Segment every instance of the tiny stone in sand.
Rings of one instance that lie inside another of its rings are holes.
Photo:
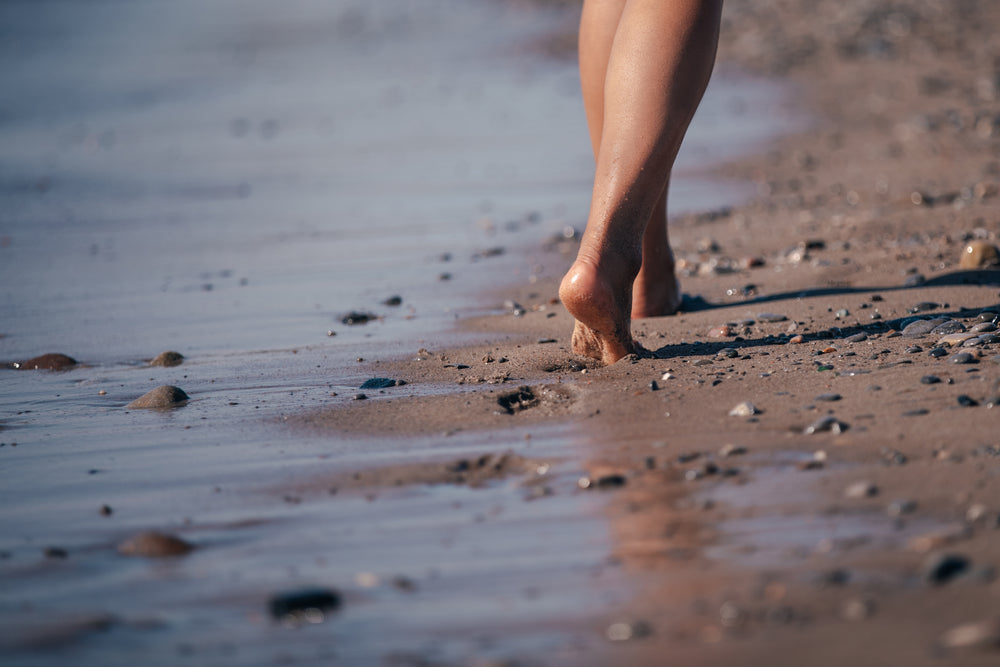
[[[167,385],[163,385],[152,390],[130,403],[125,407],[128,409],[166,409],[181,406],[190,398],[180,387]]]
[[[176,536],[152,531],[138,533],[118,545],[118,553],[126,556],[147,557],[169,557],[186,555],[194,549],[193,545]]]
[[[749,401],[743,401],[729,411],[729,416],[743,417],[747,417],[759,414],[762,412],[754,404]]]
[[[164,351],[150,361],[150,366],[172,367],[180,365],[184,359],[183,355],[175,351]]]
[[[962,252],[959,263],[960,268],[972,270],[1000,266],[1000,252],[996,246],[985,241],[975,240],[966,245]]]

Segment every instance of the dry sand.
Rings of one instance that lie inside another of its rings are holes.
[[[536,658],[539,664],[880,664],[987,665],[999,659],[1000,453],[1000,345],[987,341],[930,356],[944,334],[900,335],[909,318],[939,316],[959,322],[963,331],[994,317],[1000,303],[1000,270],[961,259],[970,241],[994,247],[1000,230],[1000,35],[1000,6],[988,0],[824,3],[728,1],[719,64],[784,79],[796,88],[796,104],[815,121],[810,129],[775,142],[757,155],[720,167],[718,176],[755,182],[758,196],[741,206],[673,219],[670,223],[690,312],[634,322],[637,339],[660,356],[599,368],[569,352],[570,318],[556,300],[558,269],[573,259],[574,241],[556,239],[544,249],[554,274],[521,290],[487,297],[512,301],[509,314],[462,322],[484,336],[479,346],[414,351],[406,359],[380,359],[368,366],[373,376],[404,379],[410,386],[368,392],[369,398],[290,418],[297,427],[380,438],[463,433],[527,432],[556,423],[574,423],[590,474],[580,483],[597,490],[615,543],[614,562],[637,593],[615,608],[621,623],[596,618],[587,632],[612,637]],[[533,463],[492,452],[490,459],[443,462],[440,469],[400,466],[346,477],[345,488],[368,475],[373,487],[431,481],[488,483],[492,475],[530,475]],[[952,363],[956,352],[969,352],[969,363]],[[744,401],[757,409],[730,415]]]

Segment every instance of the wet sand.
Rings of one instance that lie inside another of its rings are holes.
[[[70,371],[6,371],[2,428],[5,518],[2,557],[5,664],[120,664],[142,654],[153,664],[664,664],[881,664],[986,665],[997,658],[997,443],[998,345],[990,341],[929,356],[944,334],[898,335],[913,317],[943,316],[969,330],[1000,304],[1000,271],[959,264],[968,241],[997,244],[997,140],[996,9],[984,1],[950,13],[929,2],[820,8],[791,0],[773,4],[728,2],[719,71],[736,68],[784,82],[809,126],[711,172],[721,182],[749,183],[756,194],[739,204],[693,206],[670,221],[691,312],[634,323],[638,340],[661,356],[598,368],[568,351],[571,321],[555,299],[558,276],[574,255],[574,240],[560,230],[580,224],[585,206],[585,180],[544,200],[542,221],[499,224],[462,247],[460,270],[422,254],[427,303],[406,319],[380,302],[414,283],[388,273],[379,288],[314,309],[311,296],[287,304],[280,288],[323,273],[310,261],[239,309],[240,270],[166,283],[169,313],[193,326],[158,337],[134,315],[163,279],[163,266],[138,290],[114,292],[116,337],[99,341],[108,325],[85,321],[82,334],[11,297],[29,325],[4,331],[4,356],[12,361],[59,350],[81,361]],[[296,240],[262,275],[273,278],[300,248],[341,253],[322,224],[288,229]],[[154,529],[195,547],[184,556],[134,556],[133,536]],[[125,410],[126,404],[159,385],[181,386],[191,399],[171,410]],[[108,296],[52,281],[38,297],[47,306],[78,294],[104,305]],[[357,328],[342,325],[339,316],[358,307],[390,315]],[[152,368],[143,361],[170,347],[184,348],[181,366]],[[256,236],[259,253],[233,255],[253,267],[271,247]],[[219,339],[232,316],[252,326]],[[197,214],[184,206],[182,228],[197,231]],[[518,212],[533,207],[514,178]],[[113,249],[98,240],[97,257],[110,264]],[[371,377],[405,382],[362,389]],[[255,316],[270,304],[278,309],[270,321]],[[969,352],[969,364],[948,361],[956,352]],[[440,271],[453,271],[458,280],[437,282]]]

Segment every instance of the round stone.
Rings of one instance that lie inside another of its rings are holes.
[[[13,363],[13,367],[19,370],[65,370],[73,367],[78,363],[76,360],[64,354],[58,353],[47,353],[22,362]]]
[[[930,333],[934,335],[942,335],[965,332],[966,328],[959,320],[950,320],[935,327]]]
[[[165,351],[156,356],[155,358],[150,361],[150,366],[172,367],[180,365],[183,362],[184,358],[180,353],[173,351]]]
[[[1000,252],[996,246],[986,241],[979,240],[975,240],[966,245],[962,251],[959,263],[960,268],[972,270],[981,269],[1000,266]]]
[[[967,352],[960,352],[951,356],[948,360],[949,363],[956,364],[968,364],[975,363],[975,357],[971,353]]]
[[[189,400],[189,396],[179,387],[167,385],[164,385],[152,390],[128,404],[125,408],[132,409],[167,409],[182,406]]]

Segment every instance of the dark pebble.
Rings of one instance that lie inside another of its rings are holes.
[[[911,410],[902,413],[902,416],[906,417],[921,416],[928,414],[930,410],[923,408]]]
[[[910,353],[918,353],[924,350],[918,345],[914,345],[909,347],[905,350],[905,352]]]
[[[102,505],[99,511],[102,516],[110,516],[113,514],[113,510],[110,506],[105,504],[106,505]]]
[[[341,606],[341,597],[337,592],[330,589],[318,588],[278,594],[270,598],[269,607],[271,616],[275,619],[281,621],[301,622],[305,621],[312,622],[321,621],[326,612],[335,610]]]
[[[48,547],[44,549],[43,553],[46,558],[53,559],[66,559],[68,556],[68,552],[64,549],[60,547]]]
[[[978,319],[983,322],[989,322],[998,323],[998,320],[1000,320],[1000,313],[995,311],[987,310],[983,310],[978,314]]]
[[[941,382],[941,380],[938,376],[932,375],[926,375],[921,378],[920,382],[927,385],[936,384]]]
[[[56,353],[49,353],[21,362],[13,363],[14,368],[20,370],[65,370],[73,367],[78,363],[76,360],[64,354]]]
[[[735,358],[739,356],[739,351],[734,348],[722,348],[717,354],[718,357],[725,358]]]
[[[864,332],[860,332],[845,338],[845,341],[851,343],[857,343],[862,342],[868,339],[868,334]]]
[[[947,349],[942,347],[937,347],[932,349],[928,352],[928,356],[934,357],[935,358],[939,358],[947,355],[948,353]]]
[[[829,415],[819,419],[808,426],[804,430],[804,434],[813,434],[825,432],[831,432],[837,434],[841,433],[847,430],[849,426],[845,423],[840,421],[834,417]]]
[[[926,581],[934,585],[942,585],[965,573],[971,566],[971,561],[965,556],[958,554],[945,554],[933,554],[925,560],[923,568]]]
[[[359,388],[362,389],[381,389],[405,385],[406,381],[387,378],[370,378],[363,383]]]
[[[547,344],[556,343],[557,341],[556,339],[550,338],[544,338],[537,340],[538,344]]]
[[[384,300],[381,304],[392,307],[400,306],[402,303],[402,297],[395,295]]]
[[[353,396],[353,400],[358,401],[363,400],[367,400],[367,395],[363,393],[358,393]]]
[[[961,352],[953,355],[949,357],[948,362],[954,364],[968,364],[975,363],[975,357],[971,353],[967,352]]]
[[[756,316],[757,321],[767,323],[773,323],[785,321],[787,320],[787,316],[781,314],[765,312],[766,313],[761,313]]]
[[[904,284],[905,287],[914,287],[919,286],[925,283],[926,279],[924,275],[918,273],[909,276],[905,279]]]
[[[915,305],[909,309],[909,313],[918,313],[931,311],[940,308],[940,304],[933,302],[921,302]]]
[[[837,393],[826,393],[816,396],[815,400],[819,401],[828,402],[833,402],[838,401],[842,399],[841,395]]]
[[[659,386],[657,382],[654,380],[649,383],[649,387],[651,391],[655,391],[659,390]]]
[[[850,579],[850,574],[849,570],[843,569],[835,569],[820,574],[817,583],[822,587],[841,587],[847,585]]]
[[[341,318],[341,322],[346,325],[361,325],[373,320],[378,319],[378,316],[371,313],[359,312],[352,312]]]
[[[964,394],[957,396],[957,401],[960,406],[967,407],[975,407],[979,405],[977,401],[969,396]]]

